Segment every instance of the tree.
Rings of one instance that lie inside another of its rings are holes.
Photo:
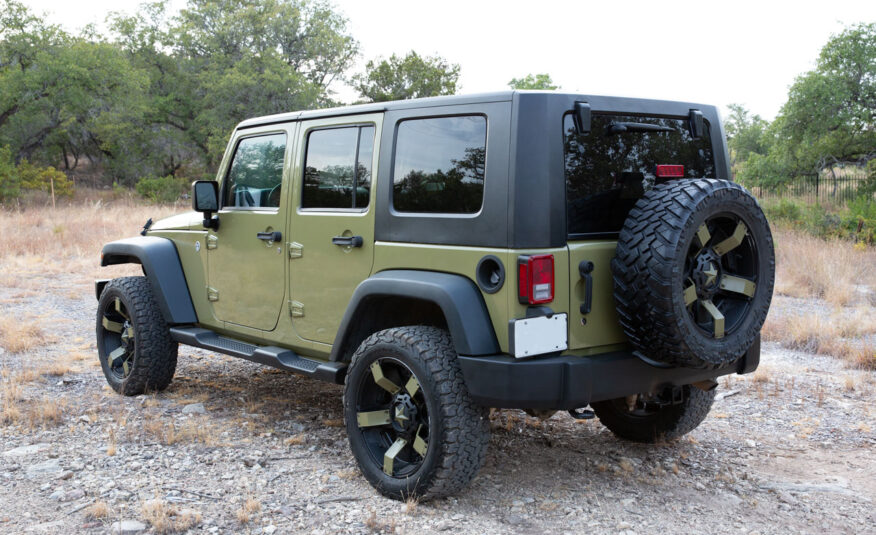
[[[756,114],[752,116],[749,111],[740,104],[729,104],[730,114],[724,124],[728,143],[732,168],[734,175],[746,175],[745,167],[751,157],[762,157],[768,153],[772,138],[767,133],[770,123]]]
[[[559,89],[559,86],[554,83],[549,74],[528,74],[522,78],[513,78],[508,84],[511,89],[520,90],[554,90]]]
[[[876,156],[876,23],[854,25],[833,36],[822,49],[815,69],[797,77],[789,92],[788,100],[781,110],[774,125],[779,139],[774,157],[786,161],[792,173],[814,172],[844,161],[864,164]]]
[[[390,101],[452,94],[456,92],[460,69],[459,65],[449,63],[439,56],[422,57],[414,51],[401,58],[394,54],[387,60],[379,58],[367,62],[365,73],[353,76],[354,86],[360,93],[362,97],[372,102]]]

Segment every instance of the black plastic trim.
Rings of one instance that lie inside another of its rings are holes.
[[[636,393],[656,392],[666,387],[686,385],[734,373],[750,373],[758,366],[761,345],[757,341],[742,358],[722,368],[711,370],[671,367],[667,368],[651,366],[630,352],[615,352],[591,356],[579,356],[569,355],[523,360],[516,359],[509,355],[497,355],[485,357],[459,356],[459,361],[468,390],[476,402],[484,406],[499,408],[559,409],[566,410],[584,407],[593,402],[619,398]]]
[[[358,285],[348,305],[335,339],[330,360],[335,361],[342,360],[347,343],[354,330],[360,310],[367,300],[387,296],[396,296],[414,298],[434,303],[442,310],[457,353],[469,355],[486,355],[495,354],[500,350],[486,305],[480,292],[474,282],[463,276],[439,272],[408,270],[389,270],[375,274]]]
[[[152,287],[153,293],[166,320],[169,325],[196,323],[198,320],[175,245],[170,239],[147,236],[124,239],[105,244],[102,250],[101,266],[131,263],[141,264],[145,274]]]
[[[109,283],[111,279],[99,279],[95,281],[95,298],[99,301],[101,295],[104,287]]]

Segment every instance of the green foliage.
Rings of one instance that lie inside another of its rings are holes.
[[[876,240],[876,202],[871,195],[863,195],[850,202],[846,208],[835,211],[819,204],[811,205],[788,199],[782,199],[776,202],[764,202],[762,208],[770,221],[784,223],[804,230],[809,233],[822,238],[831,238],[850,239],[859,243],[874,244]]]
[[[452,94],[456,92],[460,69],[459,65],[449,63],[441,57],[423,57],[412,51],[402,58],[393,54],[388,60],[379,58],[367,62],[365,74],[359,74],[353,77],[354,85],[362,97],[372,102],[390,101]]]
[[[67,178],[66,174],[50,166],[44,167],[30,163],[25,159],[16,165],[9,147],[0,147],[0,202],[18,198],[23,190],[44,191],[48,193],[53,191],[55,196],[73,196],[73,183]]]
[[[189,180],[168,175],[163,177],[142,177],[136,184],[135,188],[138,194],[151,201],[157,203],[172,203],[177,201],[181,195],[187,191],[189,186]]]
[[[8,200],[18,198],[20,191],[20,181],[11,151],[8,146],[0,146],[0,203],[4,202]]]
[[[17,169],[20,181],[20,185],[22,189],[41,191],[52,193],[57,196],[63,196],[72,197],[73,193],[73,183],[67,178],[66,174],[58,170],[51,166],[43,167],[32,164],[25,159],[20,162]]]
[[[549,74],[528,74],[521,78],[514,78],[508,82],[508,86],[512,89],[519,90],[555,90],[560,87],[554,83]]]

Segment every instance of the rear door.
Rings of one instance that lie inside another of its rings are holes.
[[[289,306],[296,332],[306,340],[328,344],[332,343],[347,305],[357,285],[369,276],[372,268],[374,247],[374,188],[382,113],[350,117],[318,119],[301,123],[296,152],[294,204],[289,235],[291,300]]]
[[[687,117],[669,117],[593,112],[590,132],[579,134],[575,130],[571,114],[566,115],[563,122],[570,285],[571,291],[569,349],[584,349],[626,342],[617,319],[610,262],[615,255],[617,237],[630,211],[644,192],[663,179],[656,176],[656,165],[681,166],[683,176],[678,178],[716,177],[716,170],[707,120],[703,136],[692,138]]]
[[[284,189],[289,182],[283,180],[290,150],[287,150],[293,138],[294,125],[273,126],[249,129],[235,133],[232,153],[224,170],[220,193],[219,228],[210,231],[207,239],[208,259],[208,298],[212,303],[215,317],[222,322],[268,331],[275,329],[284,298],[285,264],[283,242],[288,201]]]

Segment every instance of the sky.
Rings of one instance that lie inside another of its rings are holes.
[[[727,104],[739,103],[770,121],[778,113],[796,76],[814,68],[818,53],[829,37],[856,22],[876,22],[876,1],[852,0],[810,1],[737,0],[732,2],[663,0],[637,1],[548,0],[530,1],[447,0],[424,2],[413,0],[335,0],[331,3],[349,19],[349,32],[359,41],[361,54],[354,71],[363,71],[366,60],[415,50],[422,55],[438,55],[461,66],[460,93],[476,93],[508,89],[508,81],[533,73],[548,73],[563,90],[588,94],[656,98],[719,105],[725,112]],[[81,2],[49,0],[23,0],[31,9],[71,30],[102,21],[110,11],[135,12],[141,0],[89,0],[87,11]],[[340,101],[354,101],[358,95],[350,87],[339,84],[333,87]],[[170,0],[173,9],[184,7],[185,0]]]

